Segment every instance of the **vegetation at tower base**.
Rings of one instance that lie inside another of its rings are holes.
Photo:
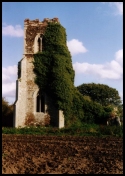
[[[106,124],[107,119],[109,118],[111,113],[113,109],[112,107],[103,106],[100,104],[91,100],[87,100],[87,99],[83,97],[83,105],[84,115],[83,122],[88,123],[104,124]]]

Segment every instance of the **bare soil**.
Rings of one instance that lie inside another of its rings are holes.
[[[2,137],[2,174],[123,174],[123,138],[109,137],[102,138],[96,137],[74,137],[70,136],[68,137],[48,136],[26,135],[7,135],[3,134]]]

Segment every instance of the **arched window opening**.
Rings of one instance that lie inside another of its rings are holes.
[[[42,33],[38,39],[38,51],[41,52],[42,52],[42,38],[43,36]]]
[[[34,50],[34,53],[41,52],[43,51],[43,36],[45,35],[41,34],[38,33],[35,38],[34,41],[34,48],[33,46]]]
[[[40,92],[37,94],[36,101],[36,112],[45,112],[45,102],[44,95],[41,95]]]

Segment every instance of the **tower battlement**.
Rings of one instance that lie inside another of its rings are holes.
[[[42,24],[50,22],[58,22],[59,24],[59,19],[56,17],[51,19],[47,18],[43,18],[45,19],[43,21],[39,21],[39,19],[32,20],[28,19],[28,18],[24,20],[24,25],[27,25],[32,24],[30,25],[35,24]]]

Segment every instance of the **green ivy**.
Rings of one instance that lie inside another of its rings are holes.
[[[73,69],[71,55],[68,49],[66,42],[66,33],[65,28],[58,23],[49,22],[47,27],[42,40],[43,50],[42,52],[37,52],[39,53],[34,54],[34,71],[36,75],[35,82],[38,86],[39,86],[40,90],[45,92],[54,100],[55,106],[59,109],[64,111],[64,115],[66,120],[70,119],[71,115],[75,114],[76,115],[80,106],[76,105],[77,104],[77,100],[76,89],[74,86],[74,79],[75,73]],[[80,104],[79,99],[78,102]],[[77,110],[74,108],[78,108]],[[75,104],[73,105],[74,102]]]

